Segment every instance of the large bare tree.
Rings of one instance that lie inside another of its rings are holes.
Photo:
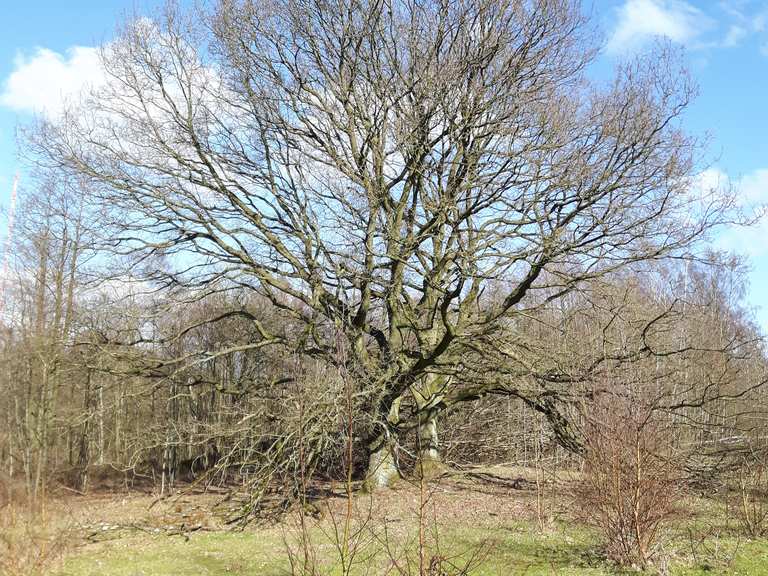
[[[375,423],[368,442],[370,486],[387,485],[397,472],[392,450],[404,426],[419,426],[422,457],[438,458],[435,417],[460,383],[455,371],[461,359],[499,332],[513,330],[515,318],[577,289],[582,282],[639,262],[688,254],[697,238],[729,216],[729,201],[713,191],[694,191],[698,144],[680,130],[680,118],[694,91],[675,54],[664,48],[618,67],[611,82],[591,82],[586,71],[596,53],[592,30],[575,0],[271,0],[219,0],[210,11],[189,13],[170,7],[157,19],[131,22],[103,52],[108,82],[60,119],[43,125],[32,139],[38,160],[77,175],[101,204],[112,249],[131,263],[131,274],[156,287],[183,287],[186,295],[242,287],[260,293],[304,327],[290,342],[257,323],[253,341],[236,345],[238,351],[279,343],[336,363],[341,359],[369,392],[368,409]],[[174,363],[175,369],[228,351],[205,351]],[[404,400],[415,409],[400,413]]]

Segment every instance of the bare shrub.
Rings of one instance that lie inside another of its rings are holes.
[[[413,477],[418,484],[418,505],[415,510],[416,528],[396,535],[389,531],[383,503],[375,501],[373,493],[362,489],[366,483],[356,479],[355,435],[369,420],[357,402],[359,381],[348,371],[351,364],[343,341],[340,337],[337,343],[336,369],[328,371],[338,384],[338,405],[334,422],[342,449],[338,453],[339,465],[323,474],[313,462],[314,449],[311,405],[317,401],[301,397],[298,407],[298,424],[296,428],[295,473],[299,505],[294,507],[293,524],[285,534],[284,543],[292,576],[314,576],[362,574],[382,574],[394,576],[464,576],[481,563],[487,552],[486,544],[460,553],[444,551],[440,544],[440,531],[437,520],[438,512],[433,497],[436,484],[430,482],[420,463],[415,465]],[[325,492],[326,499],[312,498],[318,484],[331,485]],[[417,453],[422,454],[421,435],[416,440]],[[336,507],[333,502],[334,496],[341,496]]]
[[[68,531],[45,521],[42,517],[34,514],[28,509],[10,504],[0,508],[0,576],[19,576],[42,575],[46,573],[52,568],[65,552],[70,539]]]
[[[355,491],[359,484],[354,478],[356,466],[355,435],[363,417],[354,400],[359,394],[347,369],[347,356],[343,341],[339,339],[336,359],[337,369],[325,373],[339,384],[336,409],[327,413],[332,417],[337,448],[336,459],[341,465],[322,471],[317,468],[316,440],[317,436],[310,408],[317,398],[310,401],[303,395],[299,399],[295,455],[295,477],[298,505],[294,516],[295,524],[291,533],[286,535],[284,542],[292,576],[320,576],[332,573],[347,576],[370,560],[372,537],[370,526],[373,519],[370,494],[367,507],[362,511]],[[318,480],[319,472],[327,479],[330,474],[331,482],[325,496],[333,496],[340,486],[344,504],[340,510],[335,509],[329,497],[323,502],[313,502],[310,496]],[[324,548],[332,552],[325,554],[319,551]],[[318,518],[328,522],[313,522]]]
[[[0,510],[3,510],[12,505],[28,505],[28,494],[24,484],[20,481],[12,478],[0,471]]]
[[[703,526],[698,527],[688,526],[687,535],[691,555],[694,565],[702,566],[705,570],[718,569],[725,573],[729,572],[740,549],[741,542],[739,538],[734,543],[731,536],[730,526],[726,526],[713,522],[705,522]]]
[[[737,472],[736,485],[736,497],[731,499],[733,508],[743,534],[751,538],[758,538],[768,535],[768,465],[763,454],[753,453],[744,457]]]
[[[463,550],[458,550],[444,546],[442,542],[441,527],[438,521],[438,510],[434,499],[436,484],[430,484],[422,473],[418,478],[419,496],[416,512],[417,528],[415,534],[403,541],[394,538],[385,523],[379,535],[379,542],[386,555],[386,563],[385,576],[467,576],[483,565],[491,549],[491,542],[487,540]]]
[[[491,541],[486,539],[474,546],[457,550],[455,546],[443,546],[442,528],[439,522],[439,510],[435,497],[439,484],[438,476],[427,474],[423,467],[423,458],[418,464],[413,477],[418,486],[418,498],[414,512],[417,529],[403,539],[394,538],[386,523],[382,525],[377,535],[380,547],[385,553],[386,561],[386,568],[383,573],[387,576],[467,576],[483,564],[491,549]],[[421,437],[417,437],[417,453],[422,453]]]
[[[678,467],[671,448],[672,432],[647,404],[638,399],[637,394],[623,393],[598,396],[587,410],[584,426],[584,473],[575,490],[582,518],[602,534],[608,557],[623,565],[629,565],[645,569],[657,559],[664,539],[664,528],[678,513],[677,502],[680,495]]]

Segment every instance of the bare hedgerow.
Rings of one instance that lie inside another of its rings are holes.
[[[584,471],[575,491],[582,519],[597,529],[602,535],[607,556],[618,563],[645,569],[658,559],[665,536],[665,529],[678,513],[677,503],[680,495],[680,477],[677,460],[672,453],[672,431],[650,406],[634,393],[625,389],[618,393],[598,395],[586,410],[584,426]]]

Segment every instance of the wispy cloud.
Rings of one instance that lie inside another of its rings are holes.
[[[705,194],[713,190],[730,189],[735,194],[738,205],[747,214],[762,215],[750,226],[734,226],[724,231],[716,240],[716,244],[721,248],[748,255],[753,258],[764,256],[768,256],[768,216],[765,211],[768,206],[768,169],[758,169],[748,173],[739,178],[732,179],[724,172],[716,168],[710,168],[701,173],[697,179],[694,188],[698,193]]]
[[[754,3],[735,0],[724,0],[714,5],[705,4],[700,8],[684,0],[624,0],[622,4],[616,9],[613,30],[609,35],[607,50],[610,54],[625,54],[642,48],[653,39],[661,37],[695,50],[734,48],[743,44],[749,40],[758,37],[761,52],[768,55],[768,42],[760,38],[768,27],[768,10],[765,6],[757,7]]]
[[[722,43],[722,47],[733,47],[738,45],[748,34],[748,30],[740,25],[734,24],[730,26]]]
[[[753,2],[738,0],[723,0],[718,5],[725,18],[731,21],[724,38],[720,45],[725,48],[739,45],[747,38],[754,35],[759,35],[766,30],[766,19],[768,15],[768,9],[764,6],[755,6]]]
[[[607,51],[615,54],[634,50],[641,47],[649,41],[658,37],[664,37],[681,44],[689,44],[713,26],[712,20],[697,8],[681,0],[628,0],[619,8],[617,25],[607,44]]]
[[[55,115],[61,111],[67,101],[75,98],[84,90],[101,84],[105,80],[97,48],[77,46],[69,49],[64,55],[43,47],[36,49],[32,55],[21,54],[16,57],[14,69],[5,81],[0,96],[0,105],[19,112],[31,112]]]
[[[766,26],[766,13],[761,13],[751,19],[751,26],[753,30],[757,32],[761,32],[765,30]]]

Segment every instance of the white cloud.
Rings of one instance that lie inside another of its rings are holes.
[[[718,247],[747,255],[753,258],[768,255],[768,215],[765,210],[768,205],[768,169],[761,169],[755,170],[737,179],[731,179],[723,172],[715,168],[711,168],[702,172],[697,180],[697,187],[702,190],[726,189],[731,188],[736,198],[737,203],[746,215],[753,214],[760,217],[753,223],[747,226],[733,226],[726,230],[715,240]]]
[[[768,203],[768,169],[758,169],[742,177],[737,184],[737,189],[741,203],[745,205],[751,205],[757,203]]]
[[[731,25],[723,41],[723,47],[732,47],[736,46],[747,36],[748,32],[744,27],[737,25]]]
[[[765,30],[766,24],[766,14],[762,13],[754,17],[751,23],[752,29],[756,32],[761,32]]]
[[[681,0],[627,0],[619,10],[618,24],[607,45],[607,50],[612,53],[620,53],[636,49],[655,37],[665,37],[677,43],[686,44],[691,42],[712,25],[712,21],[698,9]]]
[[[713,191],[726,187],[729,183],[729,179],[726,173],[715,167],[710,167],[699,173],[695,178],[693,188],[696,194],[701,197],[705,197]]]
[[[63,55],[46,48],[38,48],[31,56],[21,55],[17,56],[14,70],[5,81],[0,96],[0,105],[21,112],[32,112],[56,115],[62,110],[66,102],[77,98],[79,94],[91,87],[98,86],[104,82],[104,75],[97,48],[77,46],[71,48]]]

